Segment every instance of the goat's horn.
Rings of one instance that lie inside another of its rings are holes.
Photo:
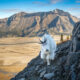
[[[48,40],[46,39],[45,39],[44,43]]]
[[[39,39],[41,44],[44,42]]]

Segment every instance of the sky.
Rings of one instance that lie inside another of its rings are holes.
[[[53,11],[55,9],[60,9],[65,11],[68,12],[74,16],[78,17],[79,19],[80,17],[80,0],[0,0],[0,19],[9,17],[10,16],[16,13],[21,12],[33,13],[38,12],[44,12]]]

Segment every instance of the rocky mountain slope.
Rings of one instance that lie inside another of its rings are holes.
[[[79,19],[73,16],[67,12],[62,11],[64,10],[55,9],[54,11],[44,12],[31,13],[27,13],[23,12],[15,14],[6,19],[0,19],[0,37],[5,36],[39,36],[43,34],[46,30],[51,33],[64,32],[71,33],[72,30],[75,23],[75,22],[79,21],[77,20]]]
[[[32,60],[24,70],[19,73],[13,78],[10,80],[80,80],[80,35],[79,37],[80,33],[79,34],[80,30],[80,22],[76,23],[76,24],[72,34],[72,38],[71,40],[58,45],[58,49],[60,49],[56,52],[56,56],[54,62],[53,60],[50,66],[46,66],[48,65],[46,63],[42,63],[44,62],[40,59],[40,56],[39,56]],[[75,44],[76,42],[78,44]],[[75,40],[75,43],[74,42]]]

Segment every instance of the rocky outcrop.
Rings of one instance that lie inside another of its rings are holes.
[[[72,33],[73,35],[72,34],[71,47],[71,51],[76,52],[76,51],[80,51],[80,22],[77,22],[75,25],[75,26]]]
[[[59,33],[57,32],[62,32],[71,33],[74,25],[75,23],[75,22],[79,21],[78,18],[77,18],[73,16],[67,12],[63,11],[64,10],[55,9],[54,11],[44,12],[31,13],[27,13],[23,12],[15,14],[6,19],[0,19],[0,37],[7,36],[23,36],[21,37],[28,36],[40,36],[44,34],[44,30],[45,32],[46,30],[51,33],[54,34]]]
[[[58,51],[56,52],[56,56],[54,61],[52,61],[50,66],[47,66],[46,63],[43,62],[43,60],[41,60],[40,56],[37,57],[28,63],[28,65],[24,70],[19,73],[13,78],[10,80],[80,80],[80,51],[78,50],[74,51],[74,48],[72,46],[76,46],[75,44],[73,45],[72,45],[73,41],[73,38],[71,41],[68,41],[58,45]],[[75,38],[78,34],[77,31],[80,31],[80,23],[79,21],[77,24],[76,22],[75,28],[74,28],[72,37],[72,39],[74,35]],[[78,39],[76,42],[79,41]],[[79,45],[80,45],[80,44],[76,44],[78,45],[77,46]],[[77,25],[78,23],[79,25]],[[71,49],[72,47],[72,51]]]

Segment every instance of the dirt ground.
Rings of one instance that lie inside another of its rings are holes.
[[[24,37],[26,38],[17,37],[19,38],[1,38],[0,41],[0,80],[9,80],[12,76],[16,75],[16,73],[22,70],[23,68],[24,70],[24,68],[30,60],[38,55],[40,50],[40,45],[38,43],[38,38],[30,38]]]

